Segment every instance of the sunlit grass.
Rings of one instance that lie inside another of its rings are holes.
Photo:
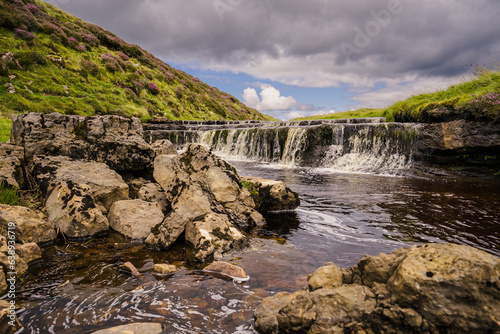
[[[9,119],[0,117],[0,142],[2,142],[4,143],[8,141],[10,137],[10,132],[12,121]]]

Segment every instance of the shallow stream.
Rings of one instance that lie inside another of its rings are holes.
[[[21,289],[18,302],[25,310],[18,315],[25,328],[21,333],[87,333],[94,330],[134,322],[160,322],[167,333],[252,333],[253,312],[263,298],[281,291],[294,291],[306,286],[306,275],[327,262],[333,262],[342,267],[354,265],[366,254],[375,255],[405,246],[427,242],[450,242],[471,245],[500,257],[500,184],[476,179],[395,177],[366,174],[337,173],[319,169],[275,167],[264,164],[232,161],[241,174],[281,180],[300,195],[302,204],[296,211],[271,214],[266,217],[268,224],[265,228],[253,231],[252,247],[243,251],[227,254],[224,260],[241,266],[251,277],[248,282],[239,283],[203,274],[201,270],[205,265],[190,261],[190,250],[178,243],[167,252],[152,252],[140,245],[127,243],[114,236],[91,241],[83,245],[58,245],[44,250],[44,263],[37,264]],[[149,273],[154,263],[168,263],[177,265],[179,272],[166,277],[155,277]],[[120,272],[117,266],[128,261],[132,262],[144,276],[142,280]],[[68,281],[64,287],[55,287]]]

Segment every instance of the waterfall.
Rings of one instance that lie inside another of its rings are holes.
[[[201,143],[208,146],[217,154],[228,159],[256,161],[291,166],[304,166],[351,172],[382,173],[399,175],[412,166],[415,143],[418,136],[418,126],[414,124],[390,123],[383,123],[376,121],[362,123],[342,120],[313,123],[258,122],[246,123],[237,122],[217,124],[196,123],[187,126],[183,124],[181,129],[163,129],[158,124],[146,130],[146,137],[151,141],[162,139],[169,139],[179,148],[191,142]]]

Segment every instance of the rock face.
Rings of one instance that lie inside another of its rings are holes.
[[[143,140],[143,131],[139,118],[126,118],[112,115],[89,117],[66,115],[55,113],[50,114],[28,113],[14,116],[11,132],[11,144],[23,147],[25,151],[25,156],[28,160],[37,155],[56,156],[67,156],[78,160],[82,159],[105,163],[114,170],[142,170],[150,165],[154,157],[154,150]]]
[[[177,150],[175,148],[174,144],[168,140],[164,139],[162,140],[158,140],[151,144],[151,146],[155,152],[156,156],[163,155],[168,155],[177,154]]]
[[[255,328],[262,333],[342,333],[346,332],[381,333],[422,333],[459,332],[482,333],[496,332],[500,330],[500,317],[498,313],[500,306],[500,258],[470,247],[451,244],[429,244],[422,246],[402,249],[390,254],[383,254],[374,257],[366,256],[356,266],[343,270],[330,263],[321,268],[309,277],[309,289],[293,293],[281,293],[265,299],[255,312]]]
[[[300,202],[298,194],[289,189],[282,181],[267,180],[262,178],[245,176],[241,178],[245,187],[247,187],[256,205],[256,209],[260,212],[265,212],[285,210],[292,210],[296,208],[300,205]]]
[[[22,206],[11,206],[0,204],[0,221],[8,222],[12,222],[15,224],[16,234],[16,238],[18,242],[23,242],[27,243],[34,242],[41,245],[52,244],[57,236],[55,230],[54,224],[45,220],[44,218],[44,214]]]
[[[51,157],[46,157],[38,156],[33,158],[30,174],[34,177],[41,190],[49,195],[55,187],[64,182],[75,184],[85,185],[89,188],[89,192],[99,203],[103,207],[108,210],[114,202],[121,200],[128,199],[129,192],[128,186],[123,180],[121,176],[109,168],[106,164],[93,162],[87,162],[75,160],[63,156]]]
[[[129,200],[118,201],[113,204],[109,212],[108,219],[111,228],[129,238],[142,241],[151,233],[151,229],[162,223],[164,216],[160,208],[154,203],[147,202],[139,199]]]
[[[167,201],[172,209],[160,226],[148,236],[146,243],[167,248],[186,230],[186,240],[195,247],[196,256],[197,260],[203,260],[218,250],[224,251],[243,241],[244,237],[237,227],[242,228],[264,224],[264,219],[254,208],[255,204],[248,191],[242,187],[240,179],[235,168],[223,160],[212,154],[208,149],[201,145],[191,144],[183,155],[161,155],[156,158],[154,164],[154,178],[161,186],[165,192]]]
[[[51,193],[46,202],[46,207],[49,221],[53,222],[60,231],[67,237],[71,239],[87,239],[99,234],[106,232],[110,229],[108,220],[101,210],[96,204],[97,200],[91,193],[91,189],[88,185],[82,184],[77,184],[70,181],[59,183]]]
[[[138,194],[138,198],[145,201],[155,203],[165,212],[169,210],[168,204],[165,193],[159,184],[155,183],[146,183],[139,189]]]
[[[460,120],[455,121],[431,124],[425,124],[419,125],[419,132],[418,149],[415,155],[417,159],[434,163],[451,164],[463,163],[482,166],[499,166],[500,162],[496,155],[500,154],[500,124],[489,124]],[[464,160],[457,160],[457,156],[468,157]],[[491,157],[485,160],[485,156]]]
[[[15,246],[15,250],[18,255],[28,264],[38,261],[42,259],[42,254],[41,250],[37,244],[35,243],[28,243],[24,244],[18,244]]]
[[[18,188],[22,188],[24,185],[24,173],[23,168],[24,154],[24,150],[22,147],[6,144],[0,142],[0,184],[4,182],[9,185]]]

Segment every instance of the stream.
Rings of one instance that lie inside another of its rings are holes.
[[[294,291],[307,286],[306,276],[327,262],[333,262],[344,268],[354,265],[366,254],[375,255],[402,247],[429,242],[450,242],[472,246],[500,257],[500,186],[498,182],[456,177],[408,177],[368,174],[342,173],[324,169],[276,166],[266,163],[231,161],[242,175],[256,176],[283,181],[301,196],[301,205],[296,211],[267,214],[267,227],[253,230],[251,247],[242,251],[225,254],[224,260],[240,266],[250,275],[250,281],[239,283],[204,274],[201,270],[206,265],[192,261],[190,250],[181,243],[175,244],[168,252],[153,252],[138,244],[131,244],[114,235],[94,240],[82,245],[61,243],[43,250],[44,261],[34,266],[18,293],[18,303],[23,309],[18,315],[20,322],[25,326],[21,333],[89,333],[95,330],[135,322],[157,322],[163,324],[165,333],[253,333],[253,312],[264,298],[281,291]],[[160,278],[149,273],[154,263],[167,263],[177,265],[179,272]],[[118,266],[127,261],[132,262],[144,276],[143,281],[119,271]]]

